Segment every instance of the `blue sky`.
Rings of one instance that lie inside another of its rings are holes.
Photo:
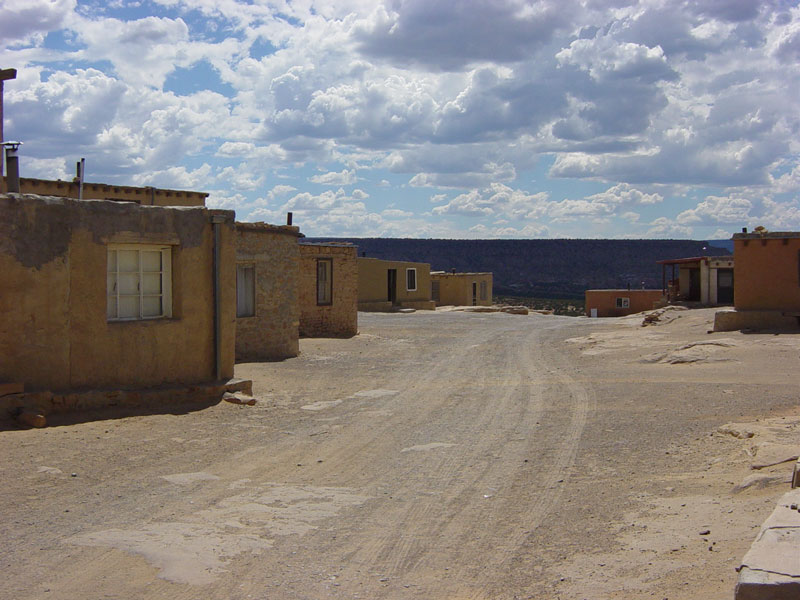
[[[86,157],[88,181],[208,191],[210,206],[235,209],[239,220],[283,223],[289,210],[305,235],[469,238],[642,237],[724,239],[744,226],[783,230],[800,230],[800,9],[797,2],[734,0],[544,0],[536,3],[523,0],[299,0],[149,0],[133,1],[19,0],[0,3],[0,68],[18,68],[18,79],[5,84],[6,138],[22,140],[22,176],[71,179],[77,159]]]

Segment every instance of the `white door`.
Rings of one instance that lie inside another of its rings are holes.
[[[590,318],[596,318],[598,317],[597,312],[597,308],[591,308],[590,311]]]

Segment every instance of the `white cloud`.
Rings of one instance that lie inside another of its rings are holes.
[[[310,177],[309,181],[320,184],[335,186],[350,185],[356,183],[358,179],[354,170],[346,170],[346,169],[340,172],[330,172]]]
[[[748,199],[733,197],[727,197],[709,196],[693,209],[685,210],[678,215],[676,221],[682,225],[692,225],[696,224],[711,225],[748,223],[753,205]]]
[[[40,41],[49,32],[59,29],[65,22],[76,6],[76,0],[25,0],[16,2],[12,1],[0,3],[0,47],[13,44],[28,43],[35,40]]]

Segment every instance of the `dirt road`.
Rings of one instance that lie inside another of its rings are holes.
[[[249,408],[226,404],[179,414],[122,416],[37,430],[1,432],[0,553],[2,598],[305,599],[340,598],[660,598],[732,598],[736,564],[786,484],[790,463],[753,471],[750,464],[784,455],[800,444],[797,406],[800,339],[789,335],[708,334],[710,311],[692,311],[655,327],[640,328],[641,319],[595,321],[536,315],[437,313],[360,314],[360,336],[347,340],[302,340],[300,357],[279,363],[238,365],[236,375],[253,379],[258,405]],[[743,423],[718,432],[726,422]]]

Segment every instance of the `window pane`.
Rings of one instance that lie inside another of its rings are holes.
[[[139,288],[138,284],[139,282],[139,278],[138,273],[120,273],[118,284],[120,294],[138,294]]]
[[[416,290],[416,269],[407,269],[407,290]]]
[[[151,251],[141,251],[142,271],[153,272],[157,272],[161,271],[161,250]]]
[[[160,296],[144,296],[142,302],[142,317],[156,317],[162,315],[162,300]]]
[[[138,251],[134,250],[119,250],[118,253],[119,272],[139,272],[138,257]]]
[[[255,315],[255,292],[254,283],[255,269],[253,265],[237,265],[237,317],[246,317]]]
[[[116,272],[117,262],[117,250],[108,250],[108,264],[107,268],[108,272]]]
[[[119,296],[119,311],[118,318],[139,318],[139,296]]]
[[[332,285],[331,270],[332,264],[330,260],[317,260],[317,304],[327,304],[331,303],[332,295]]]
[[[117,289],[116,291],[117,275],[113,272],[109,272],[107,275],[107,294],[116,294]]]
[[[110,294],[107,298],[107,319],[113,319],[117,318],[117,303],[116,296]]]
[[[161,273],[144,273],[142,276],[142,293],[152,295],[161,294]]]

